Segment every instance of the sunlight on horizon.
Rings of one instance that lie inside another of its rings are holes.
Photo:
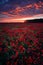
[[[43,14],[39,15],[36,15],[29,17],[20,18],[14,19],[14,17],[12,18],[3,18],[0,20],[0,24],[2,21],[2,23],[6,23],[7,21],[7,23],[12,22],[22,22],[22,23],[26,21],[24,20],[28,20],[39,19],[43,19]]]

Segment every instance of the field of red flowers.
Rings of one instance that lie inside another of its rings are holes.
[[[42,24],[38,23],[32,23],[34,24],[31,23],[29,24],[0,24],[0,65],[43,65],[43,24],[41,23]]]

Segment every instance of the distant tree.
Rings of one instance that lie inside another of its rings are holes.
[[[43,23],[43,19],[35,19],[33,20],[26,20],[25,23]]]

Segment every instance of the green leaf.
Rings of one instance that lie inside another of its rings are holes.
[[[19,58],[22,59],[22,55],[23,54],[19,53]]]
[[[24,42],[21,42],[22,45],[24,45]]]
[[[13,47],[9,46],[8,45],[8,49],[11,49]]]
[[[25,50],[24,54],[27,58],[28,56],[28,54]]]
[[[5,40],[1,42],[4,44],[6,44],[7,41]]]
[[[27,44],[22,45],[25,46],[23,47],[27,49],[28,47],[28,45]]]
[[[28,41],[32,44],[34,42],[31,40]]]

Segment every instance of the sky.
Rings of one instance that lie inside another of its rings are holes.
[[[9,22],[7,23],[12,22],[24,22],[24,20],[26,20],[29,19],[27,20],[34,19],[38,19],[43,18],[43,0],[0,0],[0,22]]]

